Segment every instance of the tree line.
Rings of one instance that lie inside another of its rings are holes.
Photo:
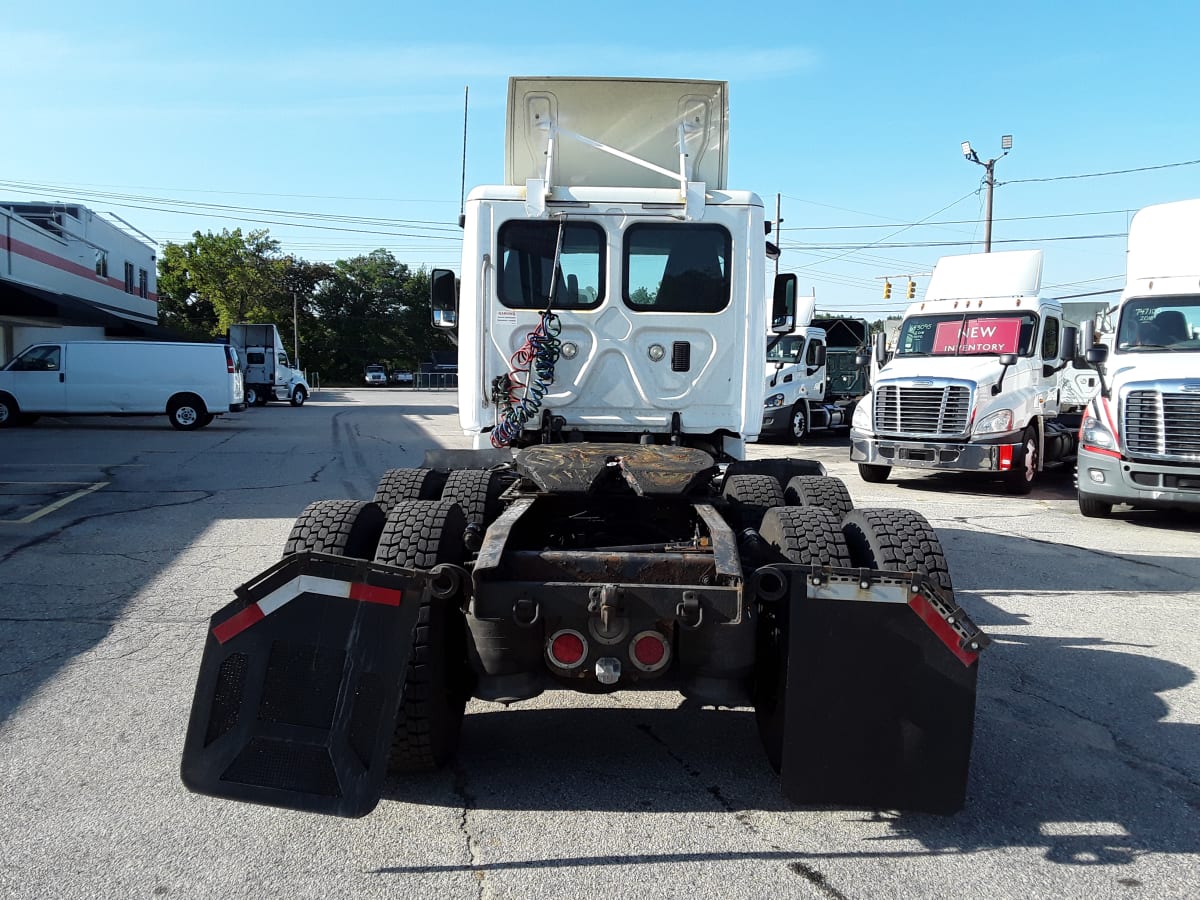
[[[194,232],[191,242],[165,245],[158,263],[159,324],[191,339],[208,341],[225,336],[230,324],[248,322],[276,324],[289,351],[297,344],[293,323],[297,323],[300,366],[319,373],[323,383],[359,383],[365,365],[381,362],[391,370],[416,371],[434,350],[449,349],[454,345],[430,323],[429,274],[424,269],[412,271],[385,249],[333,263],[311,262],[284,252],[266,229],[243,233],[241,228],[214,233]]]

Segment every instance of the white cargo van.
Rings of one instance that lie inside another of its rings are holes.
[[[141,415],[166,414],[174,428],[190,430],[207,426],[215,416],[244,408],[242,375],[232,348],[218,344],[112,341],[67,341],[38,343],[25,349],[0,371],[0,427],[31,423],[44,414],[73,415]]]

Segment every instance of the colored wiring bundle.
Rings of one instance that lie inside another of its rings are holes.
[[[527,423],[536,416],[542,404],[542,400],[554,380],[554,370],[561,353],[561,343],[558,338],[561,328],[560,318],[548,309],[542,312],[539,325],[528,334],[525,344],[511,356],[507,396],[498,422],[490,437],[492,445],[498,448],[508,447],[521,433]]]

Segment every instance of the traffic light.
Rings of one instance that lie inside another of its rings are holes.
[[[915,297],[915,281],[910,280],[908,283],[907,294],[907,298],[912,299]]]
[[[890,282],[885,280],[883,296],[884,299],[890,299],[891,295],[891,286]]]

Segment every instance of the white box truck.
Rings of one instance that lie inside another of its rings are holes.
[[[1083,332],[1088,361],[1096,366],[1103,388],[1088,406],[1082,425],[1076,473],[1078,506],[1085,517],[1109,516],[1114,505],[1200,510],[1200,251],[1200,199],[1149,206],[1135,214],[1129,230],[1126,284],[1114,316]],[[1115,338],[1110,345],[1086,346],[1096,332],[1108,332],[1115,323]]]
[[[221,344],[118,341],[64,341],[37,343],[25,349],[0,370],[0,427],[33,423],[40,415],[167,415],[173,427],[189,431],[209,425],[216,416],[244,409],[242,376],[238,370],[236,352]]]
[[[228,343],[239,351],[244,366],[245,400],[247,405],[263,406],[270,400],[288,401],[294,406],[302,406],[312,392],[302,371],[292,366],[275,325],[242,323],[229,326]]]
[[[886,361],[882,339],[875,342],[875,363],[879,367],[870,392],[856,407],[851,428],[851,456],[865,482],[885,482],[894,466],[930,471],[977,471],[998,473],[1012,493],[1027,493],[1044,466],[1073,459],[1081,410],[1061,404],[1061,382],[1074,359],[1077,328],[1065,321],[1061,303],[1041,296],[1042,251],[1031,250],[943,257],[935,266],[925,298],[910,305],[900,327],[893,357]]]

